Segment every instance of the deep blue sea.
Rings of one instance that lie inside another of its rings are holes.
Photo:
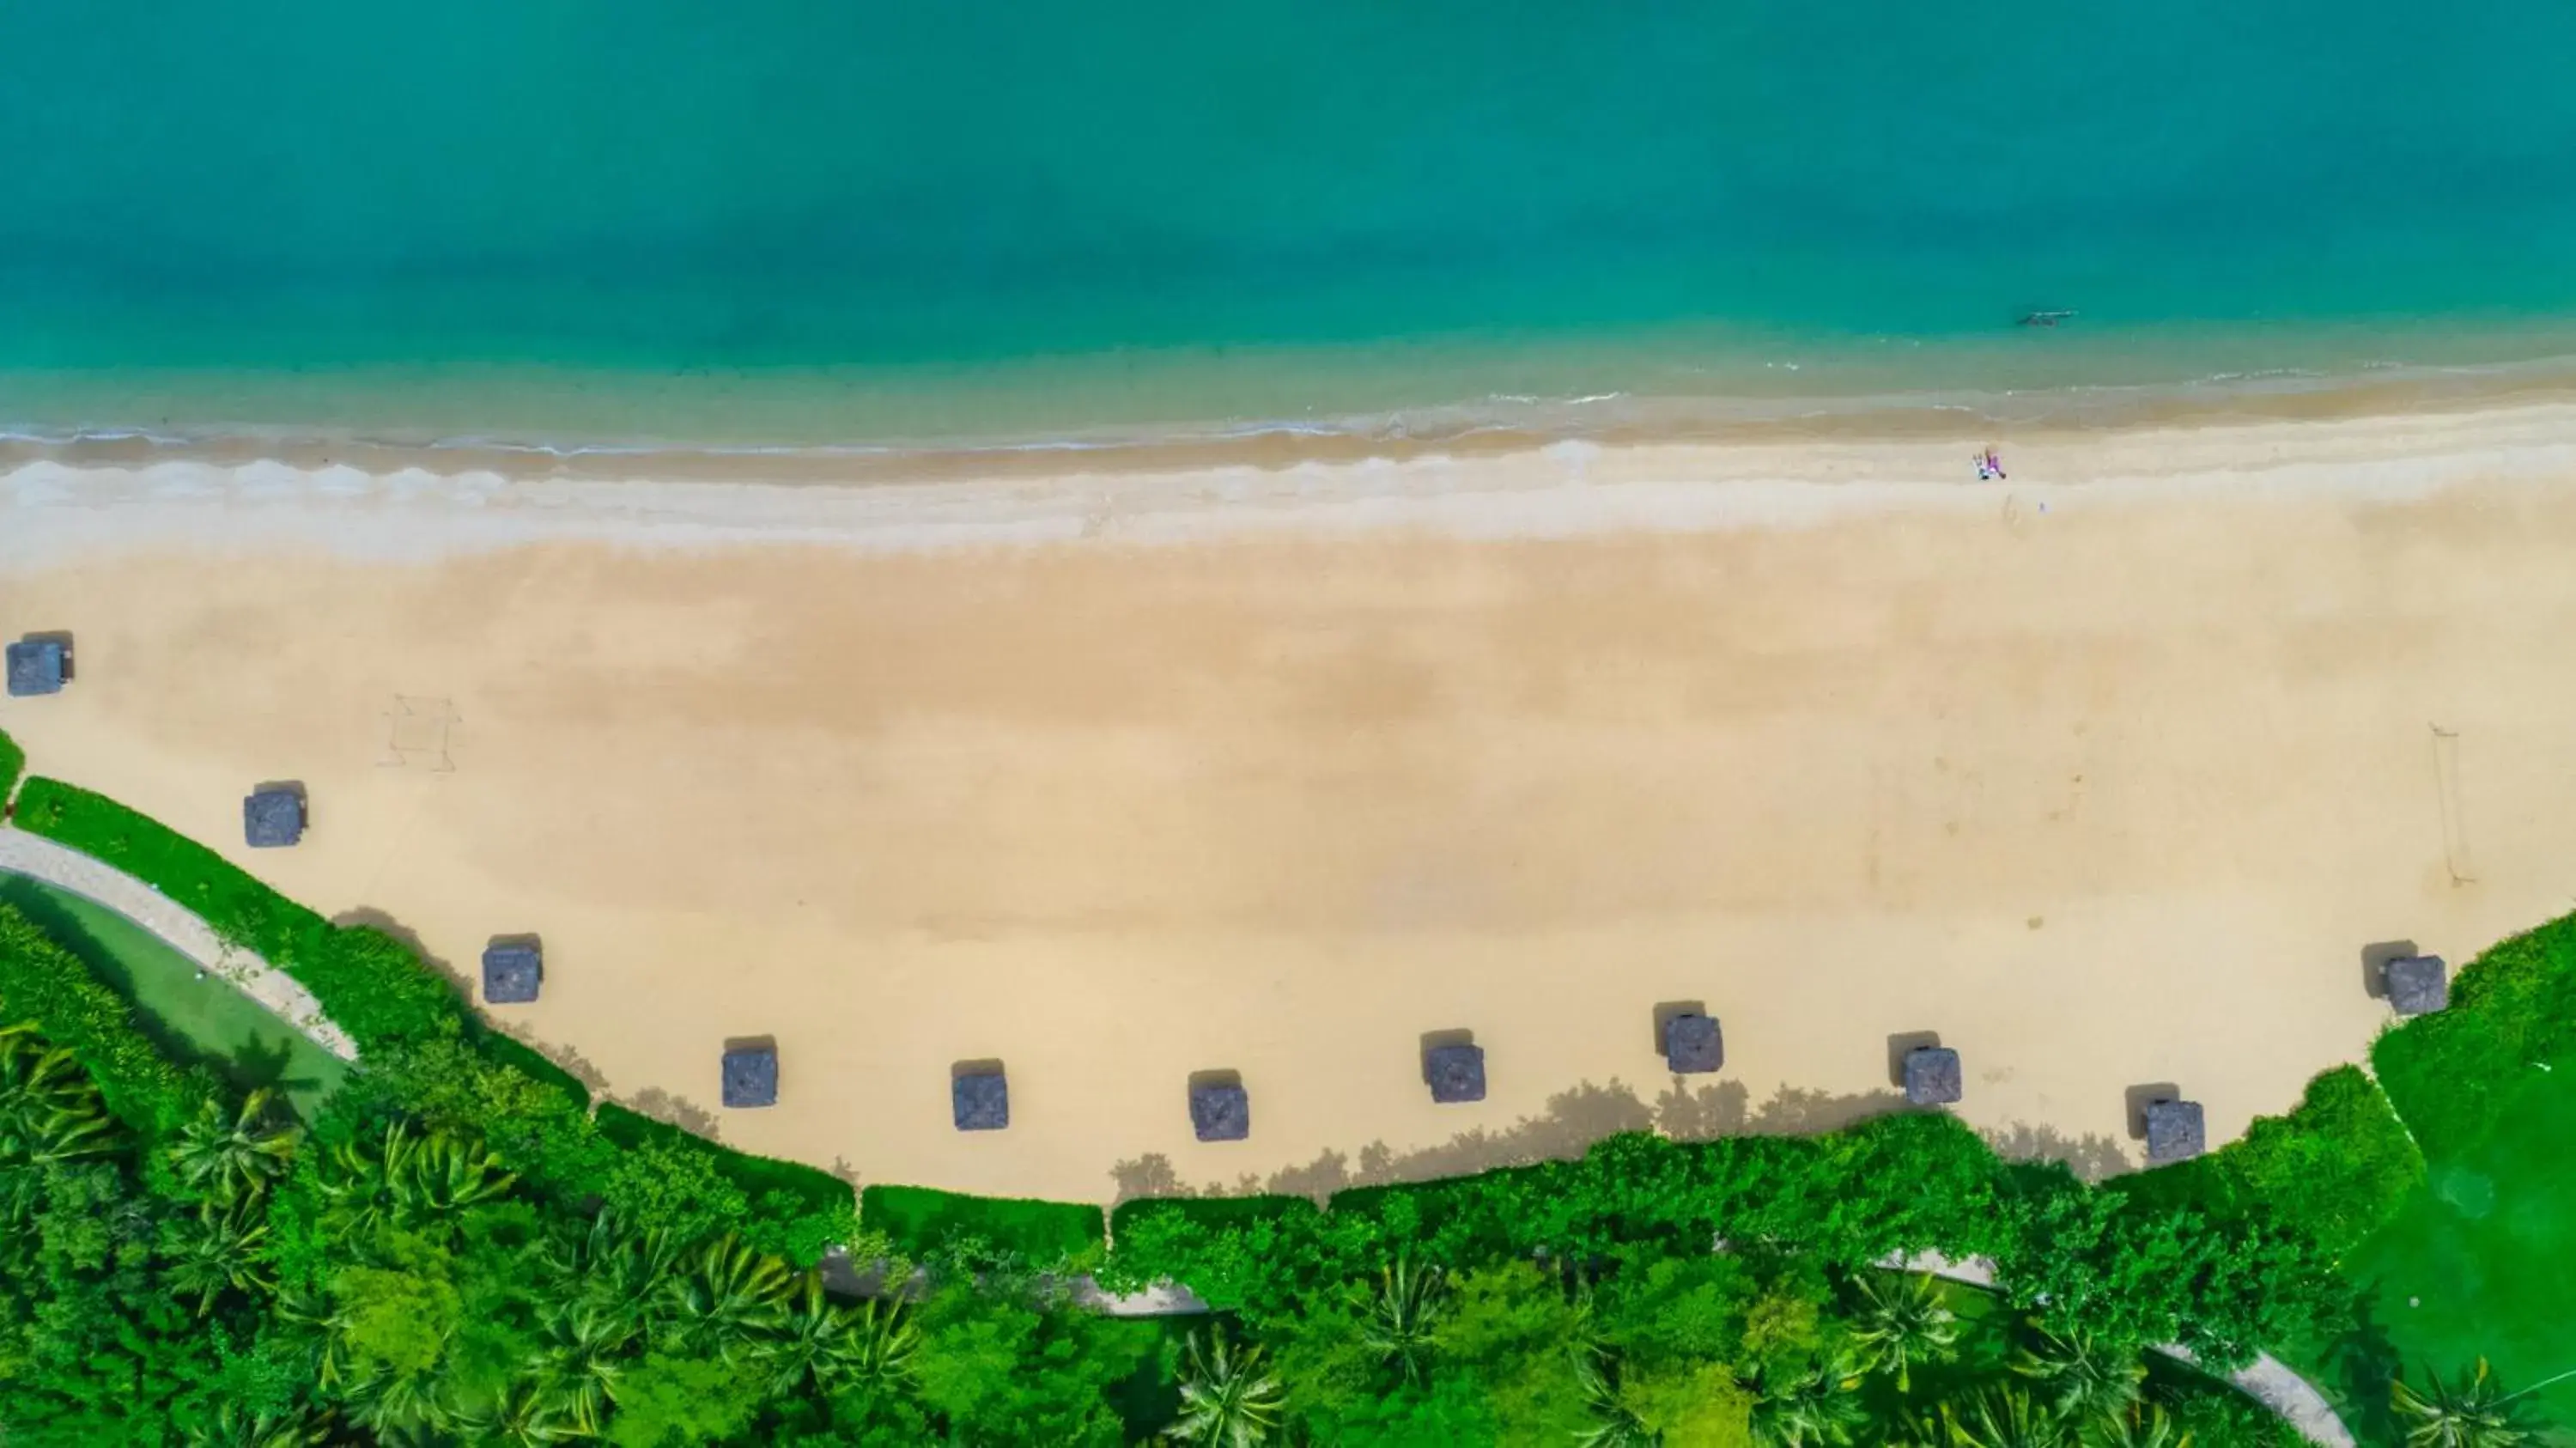
[[[1085,0],[443,0],[443,4],[0,0],[0,427],[806,443],[1031,438],[1179,424],[1255,427],[1603,396],[1682,400],[2003,391],[2506,361],[2576,351],[2576,7],[2563,0],[2165,0],[2161,3],[1588,0]],[[2033,309],[2075,309],[2060,329],[2015,327]]]

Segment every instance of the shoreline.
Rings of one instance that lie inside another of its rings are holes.
[[[70,552],[289,546],[399,562],[546,544],[607,543],[621,548],[688,549],[797,545],[879,554],[1054,546],[1207,544],[1226,540],[1414,532],[1488,541],[1799,528],[1888,514],[1961,515],[2045,511],[2047,498],[2077,490],[2093,504],[2246,493],[2387,499],[2419,495],[2461,479],[2548,480],[2576,471],[2576,398],[2550,394],[2461,400],[2458,407],[2249,420],[2224,414],[2117,429],[1864,435],[1613,444],[1573,440],[1484,451],[1425,446],[1332,459],[1120,467],[1114,454],[1020,454],[1039,473],[976,470],[984,454],[942,455],[952,470],[880,479],[834,455],[767,455],[738,475],[703,475],[660,455],[600,460],[635,466],[590,477],[552,466],[530,474],[456,465],[459,454],[401,453],[404,466],[373,472],[343,460],[155,461],[138,467],[23,461],[0,472],[0,505],[39,524],[0,532],[0,566],[31,566]],[[1978,480],[1972,457],[1989,444],[2004,450],[2007,478]]]
[[[2453,414],[2576,402],[2576,354],[2480,365],[2371,365],[2344,371],[2289,369],[2163,383],[1848,394],[1524,397],[1336,416],[1174,422],[1040,434],[768,445],[693,442],[684,437],[562,439],[279,427],[181,429],[0,427],[0,476],[40,462],[78,469],[140,469],[178,462],[234,467],[269,461],[307,469],[346,466],[373,473],[491,474],[515,480],[743,481],[859,485],[1046,478],[1072,473],[1168,473],[1449,457],[1491,460],[1568,445],[1619,448],[1923,441],[2352,420],[2400,414]]]

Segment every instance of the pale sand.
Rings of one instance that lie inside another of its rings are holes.
[[[2576,409],[2532,409],[2008,441],[2009,484],[1962,482],[1969,441],[1613,451],[859,489],[438,479],[173,464],[132,476],[28,466],[0,481],[0,631],[76,629],[80,680],[60,699],[0,704],[39,769],[110,792],[211,843],[326,912],[382,911],[462,968],[496,932],[545,936],[546,999],[500,1019],[734,1143],[887,1180],[1099,1200],[1151,1184],[1322,1186],[1569,1150],[1607,1129],[1822,1125],[1885,1100],[1890,1035],[1931,1030],[1966,1054],[1968,1121],[2097,1167],[2135,1156],[2123,1095],[2164,1081],[2205,1102],[2217,1139],[2288,1105],[2313,1071],[2360,1055],[2388,1012],[2363,991],[2363,947],[2400,938],[2458,959],[2568,906],[2576,861]],[[1679,1089],[1651,1050],[1654,1007],[1687,999],[1724,1018],[1728,1069]],[[1417,1077],[1422,1032],[1470,1028],[1491,1054],[1488,1102],[1435,1108]],[[310,785],[316,828],[296,852],[240,849],[239,796],[272,777]],[[1254,1095],[1251,1142],[1194,1143],[1183,1083],[1202,1069],[1238,1069]],[[951,1063],[1005,1059],[1016,1119],[1007,1133],[961,1136],[947,1121]],[[766,1033],[784,1055],[780,1107],[716,1111],[720,1043]],[[411,721],[391,748],[397,696],[453,726]]]

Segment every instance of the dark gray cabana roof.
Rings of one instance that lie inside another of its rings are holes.
[[[1683,1014],[1672,1017],[1665,1025],[1664,1051],[1669,1069],[1677,1074],[1716,1072],[1722,1067],[1724,1056],[1722,1032],[1717,1019],[1703,1014]]]
[[[774,1046],[737,1046],[724,1052],[721,1069],[722,1103],[729,1108],[754,1108],[774,1105],[777,1099],[779,1074],[777,1053]]]
[[[246,843],[253,848],[282,848],[297,845],[306,825],[306,806],[304,798],[294,790],[270,788],[255,792],[245,799],[243,810]]]
[[[1958,1102],[1963,1096],[1962,1067],[1958,1051],[1947,1047],[1928,1046],[1914,1048],[1906,1054],[1903,1064],[1905,1093],[1909,1102],[1916,1105],[1936,1105]]]
[[[67,651],[59,639],[31,639],[6,645],[6,691],[9,696],[26,697],[48,695],[60,692],[69,677]]]
[[[482,957],[484,999],[491,1004],[532,1002],[538,998],[542,977],[542,959],[540,945],[529,939],[496,940],[488,946]]]
[[[1483,1048],[1466,1042],[1432,1046],[1423,1055],[1423,1074],[1435,1102],[1446,1104],[1481,1101],[1486,1096],[1485,1059]]]
[[[2412,1016],[2440,1011],[2448,1005],[2447,966],[2439,956],[2407,956],[2388,960],[2383,967],[2384,992],[2389,1005],[2401,1016]]]
[[[2184,1100],[2165,1100],[2149,1103],[2145,1110],[2147,1158],[2150,1165],[2160,1165],[2196,1157],[2206,1151],[2204,1109],[2199,1102]]]
[[[1250,1126],[1248,1092],[1238,1083],[1205,1082],[1192,1085],[1189,1090],[1189,1113],[1197,1139],[1204,1141],[1233,1141],[1248,1138]]]
[[[998,1070],[956,1075],[952,1078],[952,1110],[955,1128],[962,1131],[999,1130],[1009,1126],[1009,1102],[1006,1076]]]

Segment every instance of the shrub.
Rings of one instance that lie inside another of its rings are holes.
[[[2226,1213],[2267,1210],[2283,1227],[2305,1234],[2338,1258],[2394,1214],[2409,1191],[2425,1177],[2424,1159],[2378,1086],[2358,1067],[2346,1065],[2316,1076],[2291,1114],[2257,1119],[2245,1137],[2200,1162],[2214,1186],[2214,1207]]]
[[[2576,914],[2496,944],[2458,974],[2448,1010],[2414,1019],[2382,1035],[2371,1051],[2373,1066],[2391,1101],[2426,1152],[2438,1157],[2469,1151],[2493,1128],[2504,1101],[2530,1077],[2533,1065],[2576,1054]]]
[[[1306,1198],[1264,1195],[1232,1198],[1139,1199],[1122,1203],[1110,1214],[1112,1254],[1098,1275],[1102,1286],[1110,1291],[1132,1292],[1163,1282],[1185,1281],[1191,1290],[1220,1310],[1238,1310],[1265,1301],[1264,1286],[1274,1282],[1281,1266],[1313,1261],[1323,1210]]]
[[[0,731],[0,802],[5,802],[21,777],[26,762],[24,752],[5,731]]]
[[[805,1164],[740,1152],[611,1102],[600,1105],[593,1119],[600,1135],[630,1155],[655,1161],[659,1178],[679,1169],[691,1176],[713,1176],[732,1187],[741,1205],[718,1225],[739,1230],[757,1245],[811,1266],[826,1247],[847,1240],[856,1225],[853,1187],[833,1174]],[[652,1218],[656,1210],[636,1197],[637,1182],[630,1175],[603,1192],[630,1213]],[[656,1201],[666,1196],[667,1180],[651,1183]]]
[[[79,958],[52,940],[15,908],[0,904],[0,1023],[32,1019],[49,1042],[70,1050],[78,1064],[95,1079],[110,1110],[149,1139],[178,1126],[215,1092],[213,1077],[201,1070],[184,1069],[167,1060],[135,1023],[131,1004],[97,980]]]
[[[914,1259],[981,1258],[997,1254],[1038,1270],[1079,1269],[1098,1257],[1104,1241],[1105,1215],[1097,1205],[1040,1200],[980,1197],[920,1187],[871,1185],[860,1193],[860,1224],[899,1254]]]
[[[569,1096],[583,1109],[587,1110],[591,1099],[587,1085],[535,1049],[499,1031],[486,1028],[477,1031],[475,1042],[476,1049],[495,1063],[526,1075],[545,1088]]]

